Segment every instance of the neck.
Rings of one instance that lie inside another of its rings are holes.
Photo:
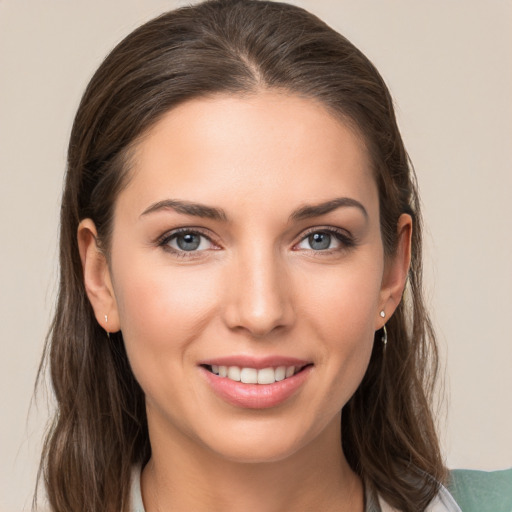
[[[176,442],[175,435],[172,440],[151,437],[153,450],[152,457],[144,469],[142,476],[142,491],[146,512],[161,512],[165,510],[184,510],[198,512],[232,512],[242,510],[249,512],[257,511],[280,512],[292,510],[299,512],[314,510],[363,512],[363,488],[360,480],[350,468],[341,449],[339,418],[309,444],[291,455],[278,461],[251,463],[228,460],[185,437]]]

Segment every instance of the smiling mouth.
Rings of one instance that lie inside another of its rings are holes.
[[[233,381],[248,384],[271,384],[285,380],[293,376],[302,371],[307,367],[312,366],[310,363],[302,366],[286,366],[270,367],[259,369],[248,367],[213,365],[201,365],[210,372],[220,377],[229,379]]]

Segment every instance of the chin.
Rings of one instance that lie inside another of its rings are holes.
[[[265,421],[256,425],[244,422],[235,429],[226,428],[221,431],[208,433],[208,438],[203,440],[220,458],[233,462],[244,463],[268,463],[282,461],[298,453],[306,446],[314,441],[315,435],[308,430],[296,431],[292,426],[283,424],[277,425],[271,421]],[[304,428],[304,424],[298,425]]]
[[[269,443],[268,440],[264,442],[246,443],[242,442],[234,442],[227,446],[222,446],[217,448],[217,454],[222,458],[231,462],[251,464],[260,464],[276,462],[284,460],[294,455],[300,448],[293,443],[285,443],[282,441]]]

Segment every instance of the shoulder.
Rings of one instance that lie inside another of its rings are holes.
[[[421,509],[425,512],[463,512],[459,507],[450,493],[445,487],[441,485],[438,493],[435,497],[429,504],[426,509]],[[378,495],[378,506],[367,506],[365,512],[400,512],[399,510],[391,506]]]
[[[451,470],[448,484],[448,488],[451,494],[463,512],[512,512],[512,468],[506,470],[489,472],[473,470]]]
[[[450,470],[447,487],[441,485],[437,495],[424,512],[512,512],[512,468],[506,470],[489,472],[473,470]],[[379,507],[367,509],[367,512],[398,512],[382,500],[379,495]]]

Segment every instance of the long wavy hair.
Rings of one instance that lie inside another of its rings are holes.
[[[368,59],[344,37],[303,9],[282,3],[253,0],[213,0],[165,13],[132,32],[107,56],[88,85],[75,118],[70,139],[60,221],[60,286],[54,318],[47,338],[38,380],[48,367],[57,407],[44,443],[40,471],[52,512],[116,512],[128,510],[131,467],[144,464],[151,455],[143,392],[130,369],[121,331],[108,337],[95,319],[85,291],[77,241],[78,222],[88,217],[94,221],[107,258],[116,198],[127,181],[131,153],[139,138],[166,113],[187,100],[217,93],[239,95],[271,89],[314,99],[362,135],[371,159],[379,194],[381,232],[386,256],[392,255],[397,245],[397,220],[405,212],[413,218],[412,259],[404,298],[387,325],[389,342],[384,350],[377,331],[369,367],[358,389],[344,408],[340,441],[349,464],[365,483],[393,506],[405,512],[423,510],[434,497],[445,474],[430,405],[438,364],[435,338],[422,298],[422,223],[414,173],[397,126],[391,96],[380,74]]]

